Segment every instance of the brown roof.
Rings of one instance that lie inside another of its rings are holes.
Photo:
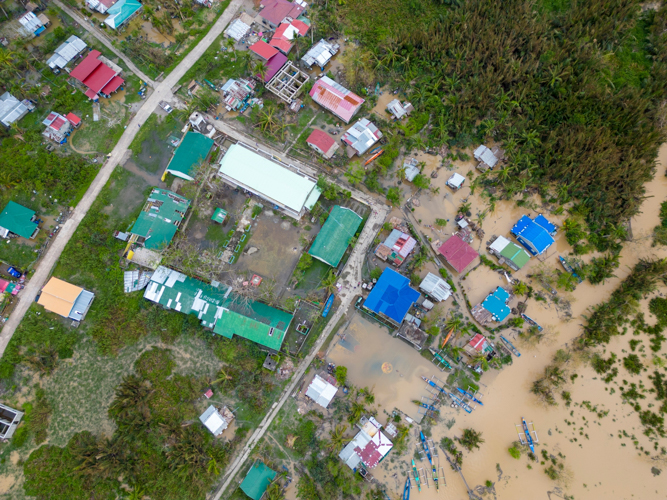
[[[68,317],[76,300],[83,289],[54,277],[52,277],[42,290],[38,303],[44,306],[45,309],[65,317]]]

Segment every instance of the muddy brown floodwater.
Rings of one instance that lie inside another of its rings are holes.
[[[570,302],[571,320],[551,303],[528,301],[528,315],[553,331],[550,339],[533,347],[516,342],[524,355],[503,370],[484,373],[480,383],[484,404],[469,415],[441,406],[441,420],[456,419],[451,431],[441,423],[432,426],[433,440],[439,442],[443,436],[460,436],[464,428],[471,427],[483,433],[484,444],[475,453],[463,453],[463,475],[473,489],[489,480],[494,483],[495,499],[563,498],[564,493],[578,499],[665,499],[665,462],[651,460],[637,451],[629,438],[619,439],[618,434],[626,429],[644,448],[653,452],[653,445],[645,438],[636,412],[621,400],[618,390],[609,390],[615,385],[602,382],[590,366],[574,360],[567,368],[579,376],[564,389],[571,392],[572,406],[545,407],[529,391],[533,381],[539,377],[558,349],[566,347],[580,334],[584,316],[590,307],[606,300],[641,258],[667,257],[666,247],[651,247],[653,228],[658,225],[660,204],[667,198],[667,144],[660,149],[657,175],[647,186],[647,198],[642,206],[642,212],[631,220],[633,239],[625,244],[616,276],[602,285],[594,286],[585,281],[571,294],[558,294]],[[350,382],[358,386],[373,386],[377,403],[385,410],[411,408],[411,400],[425,392],[419,376],[437,373],[435,367],[402,341],[389,337],[386,331],[356,314],[346,332],[354,339],[352,350],[338,344],[330,353],[330,361],[347,366]],[[440,194],[419,194],[420,206],[412,212],[417,220],[421,219],[420,230],[434,238],[446,239],[453,230],[453,219],[462,198],[469,197],[474,217],[488,206],[478,193],[470,197],[470,181],[456,194],[444,185],[450,174],[444,167],[432,184],[440,189]],[[565,478],[555,483],[543,471],[545,466],[532,462],[532,469],[525,454],[517,461],[506,451],[518,437],[514,425],[521,423],[521,416],[534,423],[539,439],[536,451],[564,455]],[[409,449],[402,457],[392,452],[372,473],[383,483],[390,498],[401,498],[405,477],[417,443],[413,429]],[[507,235],[514,222],[523,214],[535,215],[535,211],[506,202],[497,202],[495,211],[488,214],[482,224],[486,234],[484,240],[475,239],[474,246],[482,251],[492,235]],[[421,499],[468,499],[465,483],[444,462],[441,451],[440,465],[444,467],[448,486],[436,493],[432,485],[418,493],[414,487],[410,496]],[[503,281],[500,275],[480,266],[462,282],[472,302],[478,301]],[[525,276],[540,266],[558,268],[557,255],[571,251],[561,230],[549,254],[539,259],[533,258],[516,276],[526,280],[538,291],[545,291]],[[629,339],[625,337],[615,337],[605,350],[622,355]],[[426,162],[425,175],[441,164],[439,157],[419,155],[418,160]],[[454,162],[453,170],[465,175],[474,168],[473,162]],[[439,232],[425,227],[434,224],[435,218],[450,218],[450,224]],[[581,405],[585,401],[610,414],[601,418]],[[384,374],[381,366],[388,361],[394,369]],[[655,320],[648,316],[645,299],[641,305],[650,324]],[[632,378],[622,367],[618,379]],[[663,475],[654,476],[651,467],[663,469]],[[565,217],[548,216],[560,224]]]

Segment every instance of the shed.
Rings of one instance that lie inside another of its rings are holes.
[[[439,247],[438,252],[443,256],[447,263],[459,273],[463,272],[479,255],[475,250],[458,236],[456,234],[451,236],[448,240]]]
[[[10,232],[27,239],[31,239],[35,237],[39,230],[36,219],[35,211],[29,209],[10,200],[0,214],[0,237],[7,238]]]
[[[166,169],[166,172],[189,181],[194,180],[195,171],[199,164],[205,161],[214,143],[213,139],[196,132],[188,131],[173,156]]]
[[[71,125],[75,128],[79,126],[81,122],[81,118],[71,112],[70,112],[65,116]]]
[[[381,315],[397,325],[402,322],[411,307],[420,297],[420,293],[409,286],[410,280],[390,268],[385,268],[377,283],[372,290],[363,305],[364,308]]]
[[[260,500],[275,477],[277,473],[268,467],[261,461],[257,461],[253,465],[240,485],[241,490],[249,497],[253,500]]]
[[[222,224],[225,220],[227,216],[227,211],[221,208],[216,208],[211,219],[213,221]]]
[[[306,141],[310,147],[324,156],[325,158],[330,159],[335,153],[339,147],[335,140],[328,134],[322,130],[314,129]]]
[[[200,420],[214,436],[218,436],[228,427],[228,423],[226,420],[218,411],[212,404],[207,409],[199,418]]]
[[[482,170],[493,169],[498,162],[499,161],[491,149],[484,145],[480,145],[473,153],[474,158],[476,159],[481,163],[477,166]]]
[[[451,286],[442,278],[434,274],[429,272],[422,281],[419,287],[423,292],[437,302],[443,301],[447,299],[451,296],[452,292]]]
[[[38,301],[45,309],[67,318],[77,321],[83,320],[94,298],[94,294],[80,287],[76,286],[54,277],[53,276],[43,288]]]
[[[306,396],[322,407],[327,408],[329,404],[336,394],[338,389],[336,386],[316,374],[313,379],[306,392]]]
[[[362,217],[350,209],[336,205],[332,209],[328,217],[308,252],[313,257],[335,268],[340,262],[352,238],[353,238],[362,222]]]
[[[456,190],[460,189],[463,185],[465,181],[465,177],[464,176],[459,174],[460,173],[454,173],[447,181],[447,185],[453,189]]]

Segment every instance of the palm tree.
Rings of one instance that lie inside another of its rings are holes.
[[[351,410],[349,417],[349,422],[357,422],[366,411],[366,410],[362,402],[355,401],[352,405]]]
[[[457,438],[461,445],[469,451],[471,451],[475,448],[479,448],[482,443],[486,442],[482,438],[482,433],[470,428],[466,428],[468,429],[464,429],[462,438]]]
[[[451,318],[446,321],[444,326],[446,330],[453,330],[457,332],[461,330],[463,326],[463,321],[460,317],[456,317],[452,316]]]
[[[145,491],[140,486],[136,485],[135,485],[126,498],[128,500],[142,500],[145,495]]]
[[[236,62],[235,39],[229,38],[225,41],[224,46],[230,51],[231,51],[234,56],[234,62]]]
[[[265,78],[268,71],[268,67],[264,61],[256,61],[253,67],[253,73],[260,76],[263,83],[265,80]]]
[[[224,387],[225,384],[229,382],[232,378],[227,372],[224,368],[221,368],[217,376],[218,378],[211,383],[214,384],[219,384],[219,383]]]
[[[279,482],[274,481],[267,489],[265,495],[266,500],[282,500],[284,497],[283,490]]]
[[[347,425],[343,424],[338,424],[331,432],[330,436],[329,445],[329,449],[334,453],[339,453],[343,446],[344,436],[347,429]]]
[[[334,293],[337,289],[336,285],[338,279],[336,275],[334,274],[333,270],[330,270],[326,277],[322,279],[319,289],[323,289],[328,293]]]
[[[220,473],[217,462],[213,457],[209,455],[210,460],[209,461],[207,466],[207,470],[209,474],[213,474],[214,476],[218,476]]]
[[[469,202],[464,202],[459,208],[459,212],[463,214],[467,214],[470,213],[471,207],[471,203]]]

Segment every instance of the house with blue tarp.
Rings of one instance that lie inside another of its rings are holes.
[[[533,255],[538,255],[544,253],[555,241],[553,237],[557,230],[557,227],[546,219],[541,213],[535,219],[531,219],[526,215],[522,216],[510,231],[525,248]]]
[[[377,314],[388,320],[393,324],[400,325],[411,307],[420,298],[420,293],[416,290],[410,287],[408,278],[389,268],[386,268],[366,300],[363,305],[364,308]]]
[[[482,302],[482,306],[491,313],[494,321],[501,322],[510,314],[510,308],[506,305],[510,298],[510,294],[502,287],[497,287],[497,289]]]

